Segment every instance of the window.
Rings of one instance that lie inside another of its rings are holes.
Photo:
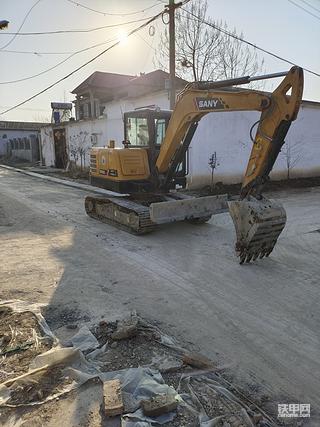
[[[148,146],[149,144],[149,135],[147,118],[137,118],[129,117],[126,124],[127,128],[127,139],[130,141],[131,145],[142,146]]]
[[[30,150],[31,148],[30,144],[30,140],[26,138],[25,139],[25,148],[26,150]]]
[[[166,125],[165,119],[156,119],[155,121],[156,139],[156,145],[161,145],[164,138],[165,137]]]
[[[22,149],[23,151],[24,147],[24,143],[22,139],[20,137],[19,140],[19,149],[21,150]]]

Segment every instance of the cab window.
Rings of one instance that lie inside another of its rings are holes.
[[[161,145],[163,140],[165,136],[166,127],[166,123],[165,119],[156,119],[155,121],[156,139],[156,145]]]
[[[131,145],[140,146],[149,146],[149,135],[147,118],[129,117],[126,124],[127,130],[127,139],[130,141]]]

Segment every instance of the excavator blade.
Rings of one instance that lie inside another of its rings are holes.
[[[236,246],[236,252],[240,259],[240,264],[270,255],[286,223],[286,213],[283,207],[280,203],[264,198],[260,200],[250,197],[250,198],[237,201],[228,201],[229,211],[235,226],[237,239]]]

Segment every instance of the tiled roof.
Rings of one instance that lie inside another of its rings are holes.
[[[115,87],[121,86],[129,82],[135,76],[128,75],[111,73],[96,71],[85,80],[77,87],[70,93],[77,94],[90,88],[102,88],[111,89]]]
[[[132,91],[136,93],[135,89],[140,86],[142,93],[151,93],[155,91],[162,90],[165,88],[165,80],[169,79],[169,74],[162,70],[156,70],[152,72],[140,74],[140,76],[134,76],[102,72],[95,72],[90,76],[76,88],[71,92],[75,94],[81,94],[87,92],[90,88],[104,90],[116,95],[122,94],[126,91],[129,95]],[[184,87],[188,82],[180,78],[176,77],[176,84],[178,89]]]

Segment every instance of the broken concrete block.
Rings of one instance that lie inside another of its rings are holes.
[[[114,340],[119,340],[128,339],[133,337],[137,335],[138,329],[138,320],[135,316],[120,322],[119,323],[116,330],[110,337]]]
[[[201,369],[210,369],[214,368],[214,366],[213,362],[206,357],[200,354],[196,353],[185,353],[183,356],[183,363],[196,368]]]
[[[124,412],[124,408],[121,391],[121,385],[120,380],[116,379],[116,380],[105,381],[103,384],[104,403],[105,409],[105,414],[110,417],[120,415]]]
[[[178,403],[174,395],[158,395],[148,400],[142,400],[141,404],[144,414],[148,416],[158,416],[168,412],[170,412],[176,409]]]

